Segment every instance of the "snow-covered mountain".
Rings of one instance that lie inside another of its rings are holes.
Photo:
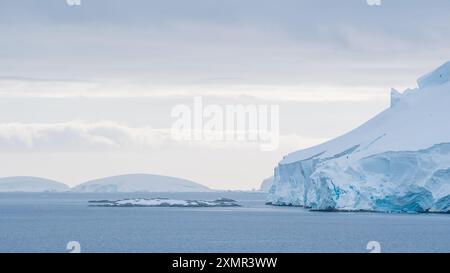
[[[210,189],[202,185],[188,180],[172,177],[147,174],[130,174],[126,175],[123,175],[103,178],[86,182],[75,187],[71,190],[78,192],[199,192],[210,191]]]
[[[269,191],[273,184],[274,177],[272,176],[270,177],[269,177],[263,180],[263,182],[261,183],[259,191],[264,192],[269,192]]]
[[[68,186],[62,183],[55,181],[37,177],[33,177],[18,176],[14,177],[10,177],[0,178],[0,192],[58,192],[70,190]]]
[[[346,134],[323,144],[289,154],[279,163],[274,172],[274,184],[269,193],[269,202],[278,205],[296,205],[321,210],[363,210],[393,212],[422,212],[431,211],[446,212],[450,211],[450,61],[432,72],[418,79],[418,88],[406,90],[402,93],[392,89],[390,107],[361,126]]]

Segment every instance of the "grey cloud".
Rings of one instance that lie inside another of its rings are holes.
[[[58,78],[110,79],[115,78],[170,83],[210,83],[210,79],[237,78],[234,82],[257,83],[304,83],[325,82],[331,84],[371,84],[376,83],[391,84],[393,79],[405,83],[407,77],[414,78],[420,73],[450,59],[448,49],[450,30],[447,23],[450,16],[450,2],[443,0],[435,0],[431,6],[428,1],[410,0],[386,0],[381,7],[369,7],[364,0],[337,1],[333,0],[306,1],[288,0],[282,1],[260,0],[237,1],[193,0],[148,1],[144,0],[119,1],[105,0],[83,0],[81,7],[68,7],[63,0],[30,1],[18,0],[0,2],[0,31],[5,38],[0,45],[0,54],[3,64],[0,68],[0,74],[15,76]]]
[[[163,143],[167,138],[164,132],[145,127],[138,128],[121,125],[114,122],[90,122],[73,121],[75,122],[55,123],[8,123],[0,124],[0,150],[3,152],[65,152],[89,152],[125,149],[155,148]]]

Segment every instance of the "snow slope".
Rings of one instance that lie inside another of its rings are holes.
[[[53,192],[68,191],[69,187],[62,183],[55,181],[37,177],[33,177],[17,176],[15,177],[10,177],[0,178],[0,192]]]
[[[200,192],[209,191],[210,189],[200,184],[188,180],[172,177],[158,175],[144,174],[129,174],[127,175],[123,175],[103,178],[86,182],[75,187],[71,190],[78,192]]]
[[[407,90],[402,94],[394,89],[391,93],[392,106],[353,131],[323,144],[314,147],[289,154],[282,159],[275,171],[275,181],[269,195],[269,202],[278,205],[298,205],[320,210],[364,210],[394,212],[414,212],[437,211],[444,212],[449,211],[450,189],[450,61],[434,71],[418,79],[419,88]]]

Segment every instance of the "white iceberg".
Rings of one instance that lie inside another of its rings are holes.
[[[391,91],[392,106],[351,132],[323,144],[286,155],[276,168],[274,174],[274,184],[269,192],[268,201],[275,205],[294,205],[320,210],[361,210],[391,212],[450,212],[450,204],[450,62],[423,77],[418,82],[419,88],[406,90],[402,95],[396,90]]]

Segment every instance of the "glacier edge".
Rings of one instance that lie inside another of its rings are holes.
[[[280,164],[275,170],[275,182],[268,195],[269,202],[274,205],[300,206],[316,210],[374,211],[381,212],[402,212],[411,213],[434,212],[450,212],[450,143],[442,143],[423,150],[386,152],[363,157],[357,160],[352,160],[345,155],[336,158],[328,159],[311,158],[287,164]]]

